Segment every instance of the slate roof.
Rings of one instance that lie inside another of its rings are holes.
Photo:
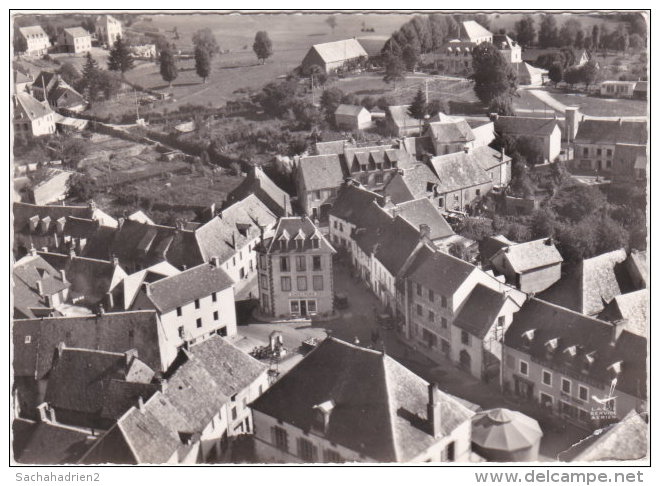
[[[68,346],[109,351],[122,353],[131,349],[137,349],[140,360],[156,371],[163,371],[167,365],[163,352],[159,347],[160,325],[157,315],[154,311],[133,311],[108,313],[97,315],[14,320],[12,334],[14,345],[14,371],[17,376],[25,376],[41,379],[50,371],[57,346],[63,342]]]
[[[253,194],[262,202],[263,202],[274,215],[278,217],[284,216],[292,213],[290,198],[288,193],[275,184],[264,172],[260,167],[254,165],[245,179],[228,195],[227,200],[231,202],[242,200]]]
[[[314,406],[330,400],[334,402],[325,436],[326,440],[336,443],[376,461],[405,462],[420,454],[438,441],[429,432],[427,419],[428,383],[385,354],[349,344],[334,338],[328,338],[253,403],[251,408],[305,431],[311,430],[314,418]],[[439,392],[441,407],[441,431],[443,436],[450,434],[455,428],[471,419],[473,412],[443,392]]]
[[[389,40],[389,36],[367,36],[363,37],[359,37],[356,39],[367,53],[369,57],[376,57],[380,56],[385,43]]]
[[[355,39],[347,39],[326,43],[313,45],[311,49],[315,50],[323,60],[326,63],[330,63],[352,59],[360,57],[368,57],[367,53],[360,43]]]
[[[136,403],[140,396],[144,399],[148,398],[157,390],[156,386],[150,384],[155,372],[137,357],[131,354],[72,348],[63,348],[57,355],[49,375],[45,399],[53,408],[77,413],[88,414],[101,418],[117,419]],[[132,387],[123,387],[127,383],[132,383]],[[111,412],[110,416],[105,416],[105,412]]]
[[[487,262],[502,248],[515,244],[515,242],[513,242],[502,235],[497,235],[495,236],[487,236],[482,239],[479,243],[479,251],[480,257],[483,262]]]
[[[64,82],[60,82],[56,88],[49,94],[49,98],[53,103],[57,103],[58,108],[72,108],[80,105],[86,102],[82,95],[73,88]]]
[[[459,328],[464,330],[479,339],[483,339],[487,334],[503,306],[507,298],[505,294],[496,291],[478,283],[474,288],[464,303],[461,309],[454,320],[453,324]]]
[[[38,317],[35,312],[40,316],[47,315],[53,308],[47,304],[45,296],[51,296],[71,286],[68,282],[63,282],[59,271],[38,255],[27,255],[15,263],[13,269],[13,283],[14,309],[16,318],[33,318]],[[38,285],[40,280],[44,296],[40,295]]]
[[[445,219],[435,207],[432,201],[426,198],[420,198],[410,201],[402,202],[396,205],[395,213],[407,221],[415,228],[420,228],[420,225],[425,224],[429,227],[431,240],[443,238],[453,235],[454,233],[450,226]]]
[[[559,126],[557,120],[553,118],[542,118],[511,116],[498,116],[494,123],[495,131],[502,134],[510,134],[518,136],[548,136],[552,134],[555,128]]]
[[[482,163],[478,160],[484,157],[491,157],[491,153],[477,149],[473,149],[470,153],[460,152],[433,157],[430,161],[430,163],[439,180],[438,187],[438,192],[442,194],[460,190],[471,187],[492,182],[491,178],[482,167]]]
[[[369,112],[363,106],[357,105],[340,104],[337,108],[334,113],[336,115],[352,116],[357,117],[363,110]]]
[[[299,171],[306,190],[309,191],[332,188],[338,187],[342,182],[345,175],[340,158],[338,154],[328,154],[326,155],[321,155],[302,157],[299,163]]]
[[[219,336],[215,335],[204,341],[190,347],[188,354],[201,363],[213,377],[223,395],[230,397],[243,390],[256,381],[267,370],[266,366]]]
[[[183,271],[174,275],[147,284],[148,290],[146,294],[148,298],[161,313],[165,313],[201,298],[209,296],[214,292],[220,292],[233,286],[234,282],[221,267],[217,267],[212,263],[207,263]]]
[[[647,339],[622,328],[620,335],[612,345],[615,330],[613,325],[535,298],[530,298],[515,315],[505,335],[504,341],[505,345],[529,355],[543,366],[560,370],[565,374],[587,377],[591,382],[599,383],[601,388],[609,390],[611,381],[616,375],[610,365],[621,361],[621,372],[618,376],[617,390],[646,400],[646,371]],[[557,349],[548,359],[546,343],[557,338]],[[588,368],[588,374],[582,375],[587,355],[592,355],[593,362]],[[571,346],[576,346],[575,358],[564,351]],[[533,338],[530,343],[524,334],[534,329]]]
[[[517,42],[512,40],[508,35],[504,34],[494,34],[493,37],[492,43],[500,50],[504,48],[507,49],[511,49],[517,46]]]
[[[286,251],[299,251],[294,241],[299,232],[304,236],[302,247],[303,251],[315,250],[313,251],[336,253],[333,247],[309,218],[305,217],[292,217],[280,218],[279,222],[274,232],[273,238],[265,244],[267,248],[268,253],[279,252],[280,248],[276,241],[286,232],[289,236],[289,243]],[[319,249],[313,249],[312,237],[319,237]]]
[[[86,37],[92,35],[82,27],[71,27],[69,28],[65,28],[64,31],[66,32],[74,38]]]
[[[435,154],[435,149],[433,145],[431,137],[427,136],[422,136],[420,137],[404,137],[402,145],[407,152],[411,155],[420,158],[425,154]]]
[[[384,203],[384,197],[352,182],[346,182],[341,185],[338,191],[335,201],[330,210],[330,215],[343,220],[360,227],[368,223],[368,215],[365,209],[374,201],[380,204]]]
[[[17,119],[27,118],[31,121],[36,120],[48,115],[53,114],[53,111],[47,106],[33,97],[33,96],[24,92],[14,94],[14,98],[16,105],[16,110],[13,116]]]
[[[316,155],[330,155],[343,153],[345,144],[350,143],[346,140],[335,140],[331,141],[317,142],[314,144],[314,148]]]
[[[15,419],[12,425],[15,441],[18,433],[25,436],[21,438],[24,443],[19,450],[14,449],[14,457],[17,463],[25,464],[54,465],[69,464],[76,464],[94,442],[89,436],[88,432],[75,429],[60,425],[45,422],[41,423],[36,423],[21,419]]]
[[[616,144],[614,150],[614,159],[618,162],[622,162],[631,166],[625,167],[625,169],[646,169],[647,165],[647,149],[646,145]]]
[[[618,144],[622,143],[627,144],[644,145],[648,142],[647,122],[633,121],[625,121],[590,119],[585,119],[579,125],[578,131],[575,138],[575,143],[610,144]]]
[[[162,262],[126,276],[122,279],[123,295],[123,304],[125,310],[129,309],[132,305],[141,287],[144,282],[153,282],[161,278],[181,273],[177,268],[166,262]]]
[[[27,38],[29,36],[42,36],[47,37],[46,33],[40,25],[37,25],[33,26],[19,27],[19,30],[23,36]]]
[[[147,224],[129,220],[125,220],[114,236],[110,249],[111,254],[116,256],[122,262],[130,262],[146,267],[161,261],[167,261],[178,268],[195,266],[203,263],[204,259],[196,240],[194,232],[167,226]]]
[[[635,334],[646,337],[648,321],[647,316],[647,309],[649,305],[649,295],[646,288],[636,291],[616,296],[609,303],[605,304],[604,308],[598,316],[599,319],[611,322],[622,322],[626,329]]]
[[[633,289],[632,284],[623,265],[627,257],[625,249],[619,249],[583,260],[581,265],[582,269],[581,273],[582,279],[581,286],[582,312],[589,315],[596,314],[603,309],[603,302],[609,302],[616,296]]]
[[[432,186],[440,183],[438,177],[427,165],[419,163],[413,166],[409,169],[404,169],[402,175],[401,172],[390,179],[383,190],[384,194],[389,195],[394,203],[399,203],[428,196],[433,194]]]
[[[107,293],[112,291],[120,283],[120,279],[125,273],[121,267],[112,262],[84,257],[45,252],[37,252],[41,257],[56,269],[65,271],[66,278],[71,284],[70,290],[73,297],[83,296],[86,304],[94,305],[100,302],[105,298]]]
[[[493,36],[493,34],[485,28],[475,21],[471,20],[463,21],[460,25],[460,39],[463,40],[472,41],[478,38],[489,36]]]
[[[467,142],[474,141],[475,137],[470,126],[465,119],[459,120],[433,122],[429,124],[429,130],[433,138],[439,143],[448,143]]]
[[[595,431],[589,436],[558,455],[559,461],[574,462],[615,461],[629,461],[642,459],[647,457],[648,451],[649,423],[647,414],[640,414],[632,410],[621,421]]]
[[[392,275],[396,276],[402,268],[420,242],[420,233],[418,228],[402,217],[397,217],[383,227],[378,237],[373,249],[375,256],[388,271]]]
[[[552,242],[548,243],[548,238],[543,238],[537,240],[521,243],[517,243],[506,247],[498,252],[503,254],[504,258],[508,260],[511,266],[516,273],[522,273],[545,266],[561,263],[563,259]]]
[[[414,282],[419,283],[428,289],[432,290],[440,295],[450,296],[462,285],[472,272],[476,270],[476,267],[460,259],[446,253],[439,251],[435,251],[424,245],[415,256],[408,267],[405,271],[404,276]]]
[[[392,105],[387,107],[387,112],[390,118],[398,128],[404,128],[413,127],[421,129],[423,122],[414,118],[409,115],[408,110],[411,105]]]

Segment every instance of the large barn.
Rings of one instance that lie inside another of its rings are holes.
[[[316,65],[320,67],[323,72],[330,73],[335,71],[343,66],[350,61],[356,61],[362,59],[367,60],[368,54],[360,43],[355,39],[349,39],[326,43],[313,45],[303,59],[301,65],[303,72],[308,71],[312,66]]]

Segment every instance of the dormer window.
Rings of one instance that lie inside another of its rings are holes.
[[[314,411],[312,427],[314,431],[320,432],[324,434],[327,433],[329,423],[331,414],[335,406],[334,400],[329,400],[324,402],[313,407]]]
[[[546,350],[548,353],[552,353],[557,350],[558,344],[558,338],[553,338],[545,343]]]
[[[621,373],[622,365],[622,361],[618,361],[616,362],[611,364],[607,369],[611,371],[616,375],[618,375]]]
[[[320,245],[320,237],[317,230],[311,237],[311,240],[312,246],[314,249],[318,249]]]
[[[535,329],[531,329],[521,334],[523,335],[522,336],[523,340],[527,346],[529,346],[533,340],[535,335]]]
[[[584,373],[588,373],[595,360],[595,355],[596,355],[595,351],[585,355],[582,362],[582,372]]]
[[[576,356],[577,352],[577,348],[574,344],[573,346],[570,346],[564,350],[564,352],[568,357],[573,358]]]

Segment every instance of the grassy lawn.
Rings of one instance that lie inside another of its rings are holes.
[[[515,111],[518,116],[533,117],[550,117],[555,114],[555,110],[544,103],[528,91],[523,89],[519,89],[513,102]]]
[[[572,105],[579,106],[581,112],[587,115],[598,116],[643,116],[647,115],[647,102],[643,100],[629,99],[613,99],[589,96],[581,93],[566,93],[553,89],[550,93],[556,100],[566,105]]]

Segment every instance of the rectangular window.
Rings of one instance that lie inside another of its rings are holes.
[[[519,363],[519,371],[521,375],[527,376],[529,371],[528,368],[528,363],[522,360],[520,360]]]
[[[321,199],[321,191],[314,191],[313,194],[314,200],[318,201],[319,200]]]
[[[290,303],[290,309],[292,314],[298,314],[300,313],[300,309],[299,302],[298,300],[292,300]]]
[[[343,463],[344,461],[341,455],[337,452],[333,450],[328,449],[324,449],[324,461],[327,463]]]
[[[217,294],[218,293],[214,292],[211,294],[212,300],[212,302],[217,302]]]
[[[422,287],[418,282],[416,285],[416,292],[418,296],[422,296]]]
[[[433,291],[429,289],[428,293],[428,297],[429,301],[433,302],[434,300],[434,293]]]
[[[303,461],[311,463],[316,462],[316,456],[317,448],[309,440],[302,438],[298,438],[298,455]]]
[[[428,313],[428,319],[430,322],[434,322],[435,320],[435,316],[434,312],[429,310]]]
[[[287,257],[280,257],[280,271],[285,272],[286,272],[290,271],[289,262],[289,258]]]
[[[607,149],[607,156],[610,157],[612,156],[612,149]]]
[[[602,149],[598,148],[596,151],[596,155],[599,156],[603,155],[602,154]]]
[[[312,238],[312,248],[314,249],[318,249],[320,245],[319,239],[317,238]]]
[[[553,406],[553,398],[552,396],[542,392],[539,394],[539,398],[541,405],[542,405],[549,408]]]
[[[262,275],[261,278],[261,284],[262,288],[267,289],[268,287],[268,278],[266,275]]]
[[[583,156],[588,156],[589,154],[589,149],[588,147],[584,147],[583,150]]]
[[[421,305],[417,304],[416,308],[417,310],[417,314],[418,316],[422,316],[423,314],[423,310]]]
[[[441,306],[444,308],[448,307],[447,306],[447,298],[445,296],[441,296]]]
[[[578,396],[580,400],[585,401],[585,402],[589,400],[589,389],[586,387],[582,385],[578,385]]]
[[[443,329],[447,329],[447,319],[443,317],[441,319],[441,326]]]
[[[498,319],[497,323],[497,327],[504,327],[505,323],[505,316],[499,316]]]
[[[300,272],[302,271],[306,271],[306,257],[304,256],[296,256],[296,271]]]
[[[231,412],[232,420],[236,420],[237,418],[237,408],[235,407],[233,407]]]
[[[313,290],[318,291],[322,291],[323,289],[323,276],[321,275],[314,275],[313,278]]]
[[[547,385],[548,386],[552,386],[552,374],[551,372],[547,370],[543,370],[542,373],[542,378],[543,384]]]
[[[561,389],[563,393],[570,394],[571,392],[571,381],[565,378],[561,378]]]
[[[281,290],[285,292],[291,291],[291,278],[289,277],[281,277]]]
[[[298,276],[297,279],[297,290],[300,291],[306,291],[307,289],[307,280],[306,276]]]
[[[219,315],[218,311],[214,311],[213,313],[213,317],[214,321],[217,321],[219,319]]]
[[[196,321],[196,326],[197,328],[201,328],[202,326],[202,320],[201,318],[197,318]]]
[[[312,259],[312,263],[313,263],[312,267],[314,271],[319,271],[322,269],[321,260],[321,256],[313,256]]]
[[[317,312],[317,304],[316,300],[308,300],[307,303],[307,309],[310,314],[313,314]]]
[[[200,303],[199,299],[195,299],[194,303],[195,307],[195,309],[199,309],[200,307]]]
[[[442,459],[441,457],[442,462],[454,462],[455,460],[455,442],[453,441],[446,446],[442,453]]]
[[[181,307],[177,307],[176,312],[177,312],[177,316],[180,317],[182,316],[182,309]]]
[[[470,336],[465,330],[461,331],[461,340],[462,344],[470,346]]]
[[[26,335],[24,341],[25,344],[30,344],[31,342],[31,335]]]

